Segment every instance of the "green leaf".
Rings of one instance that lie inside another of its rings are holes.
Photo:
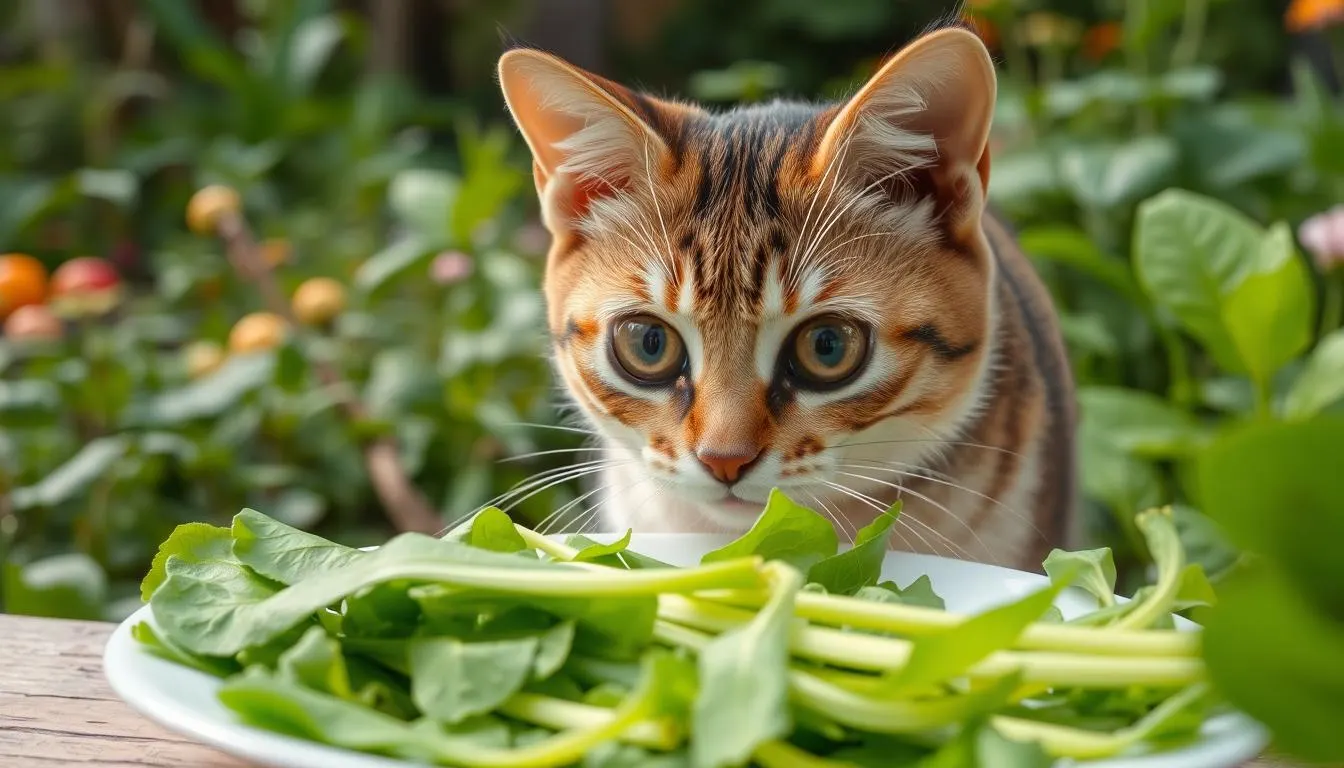
[[[406,272],[418,266],[425,266],[436,250],[417,235],[408,235],[397,240],[371,256],[361,264],[355,273],[353,283],[356,288],[365,293],[372,293]]]
[[[565,663],[571,652],[575,638],[576,628],[573,621],[562,621],[538,636],[538,646],[533,666],[532,674],[533,680],[545,680],[554,675]]]
[[[123,435],[97,438],[87,443],[72,457],[36,484],[14,489],[11,494],[11,502],[16,511],[39,507],[53,507],[73,499],[109,472],[115,464],[123,458],[133,443]]]
[[[266,352],[232,356],[215,372],[180,389],[167,391],[133,407],[130,420],[139,424],[173,426],[192,420],[217,417],[236,407],[245,397],[274,379],[276,355]]]
[[[339,642],[329,636],[324,628],[315,626],[308,629],[295,645],[285,650],[278,659],[277,672],[281,678],[300,684],[317,691],[348,699],[353,697],[349,674]]]
[[[1115,581],[1117,576],[1112,551],[1107,547],[1097,549],[1074,551],[1055,549],[1044,559],[1043,567],[1053,584],[1060,587],[1074,582],[1097,598],[1102,607],[1114,604]]]
[[[595,543],[584,547],[571,559],[576,562],[590,562],[613,557],[618,561],[622,560],[620,555],[628,548],[633,531],[629,528],[622,538],[609,544]]]
[[[242,668],[234,659],[209,657],[191,653],[176,646],[156,633],[151,624],[142,621],[134,625],[131,630],[132,637],[152,653],[169,661],[202,671],[216,677],[228,677],[238,672]]]
[[[284,584],[293,584],[328,571],[344,568],[360,559],[365,554],[357,550],[331,542],[319,536],[299,530],[251,509],[244,509],[234,516],[231,532],[234,541],[232,551],[238,560],[259,574]]]
[[[783,561],[804,572],[820,561],[835,554],[839,542],[832,524],[819,514],[794,502],[778,489],[773,489],[764,510],[750,529],[738,539],[703,556],[701,563],[720,562],[751,555],[757,555],[767,560]]]
[[[170,554],[165,566],[166,579],[151,596],[150,603],[157,626],[167,640],[191,653],[212,656],[231,656],[249,647],[265,644],[296,625],[316,609],[305,611],[297,616],[284,616],[277,627],[262,632],[250,631],[253,614],[263,614],[267,599],[277,594],[273,585],[237,561],[209,560],[194,562]]]
[[[531,549],[516,528],[512,520],[507,514],[495,507],[489,507],[473,517],[467,536],[467,543],[474,547],[492,551],[508,553],[526,551]]]
[[[141,597],[146,603],[166,578],[165,568],[168,558],[174,556],[185,562],[202,562],[208,560],[233,560],[232,548],[233,542],[230,529],[197,522],[179,525],[159,547],[148,572],[141,583]]]
[[[1052,605],[1062,586],[1057,584],[968,618],[956,625],[943,630],[913,639],[913,647],[907,664],[899,670],[884,676],[884,687],[893,691],[906,691],[944,682],[961,674],[994,652],[1012,646],[1025,628],[1042,617]]]
[[[1313,762],[1334,763],[1344,760],[1344,667],[1344,629],[1338,620],[1321,612],[1288,576],[1268,562],[1261,567],[1237,573],[1220,585],[1220,605],[1208,615],[1202,648],[1212,682],[1231,703],[1271,728],[1276,750]]]
[[[617,554],[591,558],[590,562],[607,566],[626,569],[671,568],[673,566],[642,554],[627,549]],[[586,536],[579,534],[573,534],[566,538],[566,544],[571,547],[582,551],[591,547],[605,546]]]
[[[1124,261],[1107,256],[1084,231],[1075,227],[1064,225],[1041,225],[1023,230],[1019,236],[1019,243],[1023,250],[1033,258],[1064,265],[1093,277],[1136,304],[1144,304],[1147,300]]]
[[[409,650],[412,696],[417,706],[429,717],[452,724],[459,723],[471,716],[491,712],[527,684],[532,672],[539,641],[534,636],[510,640],[467,642],[454,638],[423,638],[412,641]]]
[[[1344,398],[1344,329],[1337,329],[1321,339],[1307,359],[1306,365],[1289,392],[1284,403],[1284,415],[1291,419],[1300,419],[1314,415]]]
[[[409,169],[402,172],[392,179],[388,189],[389,204],[397,218],[432,248],[444,248],[453,244],[452,217],[460,186],[459,181],[448,172],[426,169]]]
[[[1245,371],[1233,337],[1224,324],[1223,302],[1256,265],[1264,233],[1254,222],[1226,204],[1174,188],[1147,200],[1138,207],[1135,237],[1135,267],[1140,281],[1152,301],[1170,310],[1188,332],[1206,346],[1220,366],[1233,373]]]
[[[1173,610],[1182,611],[1200,607],[1211,607],[1217,604],[1217,595],[1202,566],[1197,563],[1189,563],[1182,570],[1177,594]]]
[[[98,562],[82,552],[48,557],[25,564],[3,562],[3,591],[6,613],[44,617],[91,620],[103,620],[103,607],[107,600],[107,576]]]
[[[1055,758],[1048,754],[1038,743],[1011,740],[998,733],[991,727],[983,727],[977,735],[975,742],[977,757],[976,765],[991,766],[998,768],[1050,768],[1057,763]]]
[[[1177,168],[1178,152],[1174,141],[1167,136],[1146,136],[1123,143],[1108,145],[1086,145],[1066,148],[1060,159],[1060,173],[1062,180],[1083,207],[1106,210],[1130,203],[1161,188]]]
[[[1189,455],[1205,442],[1204,433],[1191,415],[1162,399],[1147,392],[1110,386],[1089,386],[1080,388],[1077,395],[1082,419],[1081,429],[1103,437],[1111,445],[1133,455],[1154,458],[1169,458]]]
[[[715,637],[700,651],[699,664],[700,691],[695,699],[691,727],[695,737],[692,744],[693,762],[699,766],[743,765],[760,744],[787,735],[792,724],[788,703],[789,642],[793,626],[793,601],[803,582],[801,574],[789,566],[775,563],[767,566],[772,578],[770,598],[750,622]]]
[[[900,588],[896,583],[889,581],[880,583],[875,586],[866,586],[861,588],[854,594],[855,598],[879,602],[889,602],[945,610],[945,601],[935,592],[931,581],[927,575],[923,575],[912,581],[906,588]]]
[[[1268,387],[1272,376],[1281,367],[1298,356],[1310,343],[1313,331],[1315,292],[1304,263],[1297,253],[1291,230],[1281,223],[1271,228],[1261,242],[1253,270],[1223,298],[1222,318],[1249,373],[1264,387]]]
[[[888,549],[890,534],[900,515],[901,502],[897,501],[886,511],[869,524],[859,530],[852,548],[826,558],[813,565],[807,572],[807,581],[824,586],[830,593],[848,595],[853,594],[863,587],[875,584],[880,577]]]
[[[1344,418],[1321,415],[1310,422],[1258,423],[1232,430],[1208,448],[1199,465],[1199,487],[1205,513],[1221,526],[1233,545],[1270,559],[1293,581],[1297,590],[1325,611],[1337,611],[1344,603],[1344,579],[1339,578],[1338,542],[1344,541],[1344,472],[1340,472],[1340,446],[1344,446]]]

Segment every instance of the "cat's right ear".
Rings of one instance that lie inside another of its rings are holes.
[[[596,199],[616,194],[646,174],[658,175],[668,159],[668,146],[652,124],[677,107],[656,101],[572,65],[555,56],[533,49],[515,49],[504,54],[499,63],[499,78],[506,102],[533,155],[535,180],[546,226],[557,238],[572,234],[574,222],[583,216]]]

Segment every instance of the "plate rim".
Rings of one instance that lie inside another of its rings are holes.
[[[102,657],[103,675],[118,698],[142,716],[173,732],[225,753],[273,768],[400,768],[423,764],[320,743],[260,728],[237,720],[220,720],[189,705],[188,700],[158,702],[158,688],[146,684],[129,660],[163,666],[174,674],[198,676],[216,689],[223,681],[204,672],[156,657],[131,636],[132,627],[141,622],[154,624],[151,606],[147,602],[118,624],[104,645]],[[1065,758],[1056,760],[1052,768],[1232,768],[1259,755],[1269,743],[1269,730],[1246,714],[1233,710],[1206,721],[1201,732],[1212,730],[1218,734],[1171,751],[1084,761]],[[891,551],[887,554],[963,568],[1048,580],[1041,574],[995,565],[923,553]],[[717,534],[649,533],[634,536],[665,539],[713,537]],[[586,534],[594,537],[609,535],[619,538],[622,534]],[[1191,758],[1203,760],[1198,763],[1185,762]]]

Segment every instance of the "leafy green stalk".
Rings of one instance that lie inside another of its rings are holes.
[[[207,567],[219,563],[175,566],[175,558],[169,558],[167,579],[150,600],[157,623],[174,642],[195,653],[226,656],[269,641],[319,611],[370,586],[398,580],[420,580],[462,587],[473,587],[497,593],[543,597],[596,599],[605,597],[648,596],[666,592],[692,592],[709,588],[758,586],[760,560],[751,558],[688,569],[660,569],[598,572],[475,549],[458,543],[405,533],[383,547],[338,571],[307,579],[268,596],[259,589],[224,594]]]
[[[1152,591],[1140,605],[1134,608],[1115,622],[1115,627],[1121,629],[1137,629],[1150,626],[1158,620],[1170,614],[1180,588],[1185,561],[1185,552],[1174,524],[1171,508],[1167,507],[1145,511],[1137,516],[1136,524],[1145,537],[1151,555],[1157,568],[1157,581]]]
[[[519,693],[508,699],[497,711],[510,718],[556,730],[584,729],[601,727],[609,723],[613,716],[612,709],[531,693]],[[675,720],[668,718],[658,718],[644,721],[632,726],[622,737],[624,742],[659,750],[672,750],[684,739],[683,730]]]
[[[1198,659],[1165,657],[1143,658],[1088,655],[1084,653],[994,651],[966,670],[968,674],[978,677],[998,677],[1008,674],[1020,674],[1024,683],[1097,688],[1122,688],[1134,685],[1178,686],[1202,679],[1203,667]],[[910,640],[843,631],[826,627],[806,626],[794,631],[789,648],[798,657],[840,668],[873,672],[894,672],[904,669],[910,660],[914,645]],[[680,596],[664,595],[659,598],[659,617],[667,621],[707,632],[723,632],[744,624],[754,615],[748,611]]]
[[[1196,657],[1199,653],[1199,637],[1193,633],[1164,630],[1130,630],[1037,623],[1027,627],[1016,642],[1017,648],[1027,650],[1051,650],[1121,656],[1159,656]],[[795,601],[795,612],[798,617],[820,624],[899,634],[914,637],[931,634],[955,626],[967,617],[961,614],[916,605],[868,601],[802,591]],[[735,606],[756,607],[762,603],[762,595],[756,591],[709,591],[698,594],[698,598]]]
[[[990,723],[1003,735],[1016,741],[1036,742],[1050,755],[1063,758],[1092,759],[1114,756],[1154,735],[1188,710],[1199,705],[1209,695],[1209,685],[1197,682],[1164,701],[1133,725],[1108,734],[1061,725],[1005,716],[993,716]]]

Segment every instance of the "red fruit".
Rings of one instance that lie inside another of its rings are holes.
[[[64,329],[60,320],[45,306],[33,304],[20,307],[12,312],[4,323],[4,333],[7,338],[18,341],[27,340],[53,340],[61,338]]]
[[[106,314],[119,304],[122,291],[121,279],[116,269],[106,260],[94,257],[78,257],[62,264],[53,274],[50,286],[50,304],[57,314],[70,317]]]

